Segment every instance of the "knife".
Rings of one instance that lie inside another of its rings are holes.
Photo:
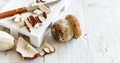
[[[15,15],[16,14],[18,14],[31,11],[36,9],[40,6],[38,5],[30,7],[23,7],[11,10],[5,12],[1,12],[0,15],[0,19],[3,18]],[[55,1],[50,2],[43,4],[46,6],[54,5],[55,4],[59,2],[60,1],[62,0],[57,0]]]

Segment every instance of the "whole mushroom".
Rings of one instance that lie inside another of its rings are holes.
[[[56,22],[55,22],[51,28],[51,31],[53,38],[61,42],[66,42],[70,40],[74,35],[75,38],[79,38],[81,34],[80,26],[79,22],[75,16],[71,15],[67,15],[65,19],[60,19]]]

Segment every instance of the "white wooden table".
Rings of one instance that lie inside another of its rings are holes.
[[[10,51],[6,52],[0,52],[0,63],[120,63],[120,0],[70,0],[69,4],[66,7],[67,11],[61,13],[59,18],[61,18],[68,14],[68,13],[73,14],[77,16],[80,22],[82,31],[82,36],[78,39],[73,39],[70,41],[66,43],[60,43],[54,40],[51,36],[51,34],[49,34],[47,40],[50,40],[53,45],[54,45],[56,50],[55,53],[47,55],[44,57],[40,57],[34,60],[28,61],[22,59],[19,55],[14,52]],[[18,57],[20,58],[15,58]],[[3,0],[0,0],[1,1]]]

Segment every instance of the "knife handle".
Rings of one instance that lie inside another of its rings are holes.
[[[0,13],[0,19],[3,18],[8,17],[13,15],[18,14],[25,12],[27,12],[27,11],[26,7],[21,7],[23,8],[19,8],[12,10]]]

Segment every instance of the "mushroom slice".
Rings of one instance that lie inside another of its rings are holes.
[[[29,32],[30,32],[34,29],[33,28],[31,24],[28,20],[25,20],[25,25]]]
[[[39,9],[44,12],[49,13],[51,12],[50,8],[44,5],[45,4],[40,4],[42,5],[39,5]]]
[[[47,40],[47,42],[45,41],[41,47],[39,52],[40,56],[43,56],[47,54],[51,54],[51,53],[55,52],[55,50],[54,45],[53,47],[50,43],[49,44]]]
[[[14,19],[14,22],[17,23],[21,21],[21,15],[18,14]]]
[[[45,53],[50,54],[50,52],[49,48],[45,47],[44,46],[43,50]]]
[[[16,46],[16,50],[18,54],[19,53],[24,59],[28,60],[37,58],[39,55],[38,51],[33,47],[26,41],[21,37],[18,39],[18,42]]]
[[[45,18],[47,18],[47,13],[45,12],[43,12],[42,16]]]
[[[26,20],[22,17],[20,19],[20,22],[15,23],[20,27],[23,27],[25,25],[24,21]]]
[[[43,13],[41,10],[37,9],[36,8],[33,12],[34,14],[39,15]]]
[[[17,15],[14,15],[10,17],[9,16],[9,20],[13,20],[17,17],[21,15],[19,14],[15,14]]]
[[[42,50],[39,52],[40,56],[44,56],[46,53]]]
[[[36,17],[40,20],[40,23],[43,23],[45,20],[45,18],[41,16]]]
[[[44,44],[45,49],[48,48],[49,49],[51,53],[55,52],[55,50],[54,45],[53,47],[50,43],[46,42]]]

